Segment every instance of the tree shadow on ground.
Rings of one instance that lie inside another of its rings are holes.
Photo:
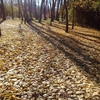
[[[65,26],[60,26],[56,23],[53,23],[52,26],[59,29],[64,30],[65,30]],[[42,23],[40,24],[44,25],[46,24]],[[48,23],[48,25],[49,25],[49,24]]]
[[[90,34],[80,33],[80,32],[74,32],[72,34],[74,34],[78,36],[91,41],[94,41],[98,43],[100,43],[99,39],[100,40],[100,37],[99,36],[96,36],[91,34],[89,35]],[[90,38],[95,38],[96,40],[94,40]],[[96,41],[97,40],[97,41]]]
[[[90,78],[94,79],[95,77],[95,80],[98,84],[100,81],[100,58],[99,60],[95,57],[90,57],[94,55],[90,53],[89,54],[90,50],[89,46],[84,46],[84,44],[83,44],[71,37],[62,35],[55,32],[50,29],[50,27],[47,27],[49,28],[45,31],[43,31],[42,27],[39,26],[34,23],[30,22],[28,25],[29,27],[35,31],[39,35],[44,38],[51,43],[57,48],[62,51],[65,55],[67,57],[73,61],[76,65],[80,66],[80,68],[81,68],[86,72],[89,74]],[[65,33],[68,34],[70,33]],[[98,54],[97,55],[98,57]]]
[[[87,34],[80,32],[72,32],[72,34],[74,34],[83,38],[87,39],[91,41],[95,41],[93,39],[89,39],[88,37],[95,38],[99,40],[100,40],[100,36],[96,36],[95,34]],[[59,29],[64,30],[65,30],[65,26],[60,26],[56,23],[53,23],[52,26]],[[100,42],[96,41],[94,42],[100,43]],[[45,25],[43,22],[42,25]]]
[[[95,33],[94,35],[92,34],[87,34],[80,32],[82,33],[78,32],[74,32],[76,33],[83,36],[87,36],[95,38],[100,39],[100,36],[95,36]]]

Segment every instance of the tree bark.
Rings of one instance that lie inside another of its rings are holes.
[[[72,24],[72,29],[74,29],[74,15],[75,17],[74,8],[74,2],[73,5],[73,13]],[[74,1],[75,3],[75,0]]]
[[[23,5],[22,0],[20,0],[21,5],[20,3],[21,7],[20,5],[21,8],[21,12],[22,22],[23,22],[24,13],[24,9]]]
[[[17,0],[18,4],[18,18],[22,17],[23,20],[22,7],[23,9],[22,0]]]
[[[66,0],[64,0],[64,4],[66,12],[66,30],[64,31],[68,32],[68,11],[67,4]]]
[[[46,3],[44,6],[43,12],[44,10],[44,20],[46,20]]]
[[[1,36],[1,26],[0,28],[0,38]]]
[[[52,4],[51,13],[51,22],[53,22],[55,18],[55,11],[56,1],[58,0],[53,1],[55,0],[52,0]]]
[[[29,21],[33,20],[32,19],[32,0],[31,1],[29,0],[28,3],[29,10],[28,8],[29,12]]]
[[[45,1],[46,0],[42,0],[41,3],[40,14],[39,18],[40,16],[39,20],[39,24],[40,22],[41,24],[42,16],[43,4]]]
[[[24,21],[25,25],[27,21],[28,23],[29,21],[27,9],[27,2],[28,1],[24,0],[24,19],[25,17]]]
[[[13,1],[11,0],[11,7],[12,15],[12,19],[14,19],[13,7]]]
[[[60,0],[58,0],[57,7],[56,18],[57,21],[59,21],[59,14],[58,9],[59,11]]]
[[[50,19],[50,26],[51,26],[53,21],[54,21],[55,18],[55,5],[56,5],[56,2],[57,0],[54,1],[54,0],[52,0],[52,2],[50,2],[50,6],[51,6],[51,19]],[[51,4],[52,3],[52,4]],[[51,5],[52,5],[52,6]]]
[[[33,15],[37,21],[39,16],[38,16],[38,13],[39,13],[39,7],[37,12],[37,7],[36,7],[36,0],[33,1]],[[38,6],[39,6],[39,3]],[[39,1],[38,1],[39,2]],[[37,13],[38,12],[38,13]]]
[[[63,23],[64,11],[63,0],[61,0],[61,5],[62,9],[61,14],[61,19]]]
[[[5,10],[3,0],[1,0],[1,7],[2,11],[1,9],[2,13],[3,19],[2,17],[3,21],[6,20]]]
[[[20,18],[20,12],[21,14],[20,9],[20,4],[19,0],[17,0],[18,4],[18,18]]]

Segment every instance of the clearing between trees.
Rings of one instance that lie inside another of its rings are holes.
[[[34,20],[31,22],[25,25],[26,24],[21,24],[21,20],[17,19],[13,20],[9,19],[5,21],[1,24],[1,26],[2,34],[0,38],[0,100],[55,100],[100,100],[100,31],[95,30],[90,28],[85,28],[77,26],[76,25],[74,30],[73,31],[69,25],[69,33],[66,33],[64,29],[65,29],[65,25],[57,22],[53,22],[51,27],[47,21],[43,21],[41,24]]]

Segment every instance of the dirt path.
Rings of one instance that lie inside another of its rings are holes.
[[[82,46],[76,44],[73,38],[65,37],[54,32],[48,28],[47,30],[40,27],[35,24],[31,24],[27,26],[20,24],[20,20],[18,19],[17,19],[13,21],[12,20],[8,20],[2,23],[1,27],[2,29],[2,37],[0,37],[0,99],[3,100],[56,100],[99,100],[100,98],[100,86],[99,81],[98,81],[94,79],[99,79],[99,76],[96,76],[92,73],[88,73],[92,71],[91,67],[92,61],[92,60],[87,58],[81,59],[77,57],[81,57],[85,56],[86,58],[86,49],[84,49],[84,51]],[[85,67],[91,68],[89,69],[91,70],[86,72]],[[98,67],[94,69],[98,72],[95,74],[99,74],[98,70],[97,69]],[[82,61],[87,64],[81,65]],[[97,64],[98,65],[99,64],[97,61],[93,66]],[[85,68],[81,68],[82,65]],[[78,64],[75,62],[79,61]],[[97,58],[95,59],[99,61]]]

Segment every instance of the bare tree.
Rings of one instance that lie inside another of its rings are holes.
[[[74,18],[75,14],[74,9],[74,4],[75,0],[73,2],[73,14],[72,25],[72,29],[74,29]]]
[[[52,0],[52,2],[50,2],[50,5],[52,5],[51,8],[51,14],[50,25],[52,25],[53,20],[54,22],[55,16],[55,11],[56,1],[58,0]]]
[[[51,16],[51,6],[52,8],[51,4],[51,0],[49,0],[49,4],[48,8],[49,14],[49,19]]]
[[[63,23],[64,15],[64,4],[63,0],[61,0],[61,11],[62,9],[61,14],[61,19]]]
[[[18,18],[21,18],[22,22],[21,20],[21,24],[23,21],[23,7],[22,0],[17,0],[18,4]]]
[[[58,12],[60,4],[60,0],[58,0],[57,3],[57,7],[56,16],[56,20],[59,21],[59,12]]]
[[[27,6],[27,2],[28,1],[24,0],[24,22],[26,25],[26,22],[29,22],[28,13]]]
[[[5,10],[3,0],[1,0],[1,8],[3,19],[2,17],[3,21],[6,20]]]
[[[0,38],[1,36],[1,26],[0,28]]]
[[[41,23],[42,17],[42,15],[43,5],[45,1],[46,0],[42,0],[41,2],[40,13],[40,17],[39,15],[40,19],[39,17],[39,23]]]
[[[56,1],[58,0],[52,0],[52,4],[51,13],[51,22],[53,22],[55,18],[55,11]]]
[[[2,17],[2,21],[0,23],[5,20],[6,20],[5,10],[3,0],[1,0],[1,9]],[[1,36],[1,26],[0,28],[0,38]]]
[[[68,11],[67,4],[66,0],[64,0],[64,4],[66,12],[66,32],[68,32]]]
[[[0,19],[2,17],[1,6],[1,2],[0,5]]]
[[[32,0],[28,0],[28,4],[29,16],[29,21],[33,20],[32,19],[32,5],[33,1]]]
[[[46,20],[46,4],[47,0],[46,0],[43,7],[44,15],[44,20]]]
[[[21,9],[20,2],[21,1],[17,0],[18,4],[18,17],[19,19],[21,15],[19,14],[21,14],[21,10],[19,9]]]
[[[19,19],[22,15],[21,6],[21,2],[20,1],[22,0],[17,0],[18,4],[18,17]]]
[[[14,15],[13,8],[13,1],[11,0],[11,7],[12,15],[12,19],[14,19]]]
[[[37,20],[39,16],[38,15],[39,11],[39,7],[38,10],[37,12],[36,0],[33,0],[33,15]],[[39,3],[39,1],[37,2]],[[39,6],[39,4],[37,5]]]

